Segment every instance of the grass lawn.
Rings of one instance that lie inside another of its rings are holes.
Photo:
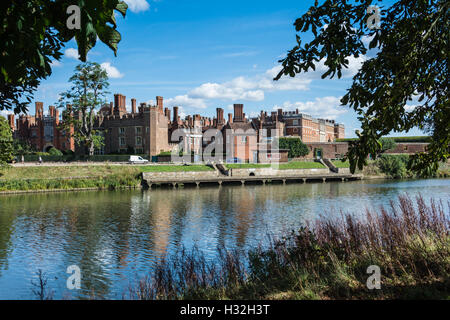
[[[78,166],[75,165],[71,166],[55,166],[15,167],[10,167],[0,171],[0,180],[7,179],[54,179],[77,178],[96,178],[105,177],[118,174],[123,175],[139,175],[142,171],[142,167],[134,166],[105,165],[103,166]]]
[[[320,163],[316,162],[288,162],[290,163],[286,163],[280,164],[280,170],[300,169],[322,169],[326,168]]]
[[[280,170],[299,169],[321,169],[325,168],[322,164],[315,162],[310,161],[312,162],[297,162],[281,163],[280,166]],[[265,168],[269,168],[272,166],[269,164],[227,164],[226,166],[230,169],[236,169]]]
[[[209,171],[214,169],[207,166],[201,165],[179,166],[172,165],[148,166],[116,165],[94,166],[61,166],[47,167],[43,166],[29,167],[10,167],[0,171],[0,180],[23,179],[56,179],[79,178],[103,178],[114,175],[131,176],[136,176],[143,172],[171,172],[194,171]]]
[[[226,167],[230,169],[241,169],[258,168],[268,168],[272,165],[268,164],[253,164],[250,163],[246,164],[226,164]]]
[[[343,162],[339,160],[334,160],[336,161],[332,161],[333,165],[337,168],[349,168],[350,166],[350,165],[349,161]]]
[[[197,171],[195,172],[202,171],[213,171],[214,169],[205,165],[157,165],[153,166],[148,166],[142,167],[140,168],[142,172],[190,172]]]
[[[48,166],[20,167],[11,167],[0,169],[0,191],[50,190],[57,189],[81,189],[85,188],[108,189],[116,189],[132,187],[138,187],[141,182],[141,172],[169,172],[208,171],[213,169],[204,165],[178,166],[173,165],[151,166],[113,165],[79,166],[74,165],[72,166]]]

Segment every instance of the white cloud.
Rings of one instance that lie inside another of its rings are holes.
[[[10,111],[2,110],[0,112],[0,116],[1,116],[7,119],[8,114],[12,114],[14,112]]]
[[[150,8],[150,4],[145,0],[125,0],[130,10],[131,11],[136,13],[148,10]]]
[[[53,61],[49,64],[53,67],[61,67],[62,65],[62,63],[60,61],[56,60]]]
[[[168,107],[178,106],[181,107],[188,107],[198,109],[205,109],[208,107],[203,99],[200,99],[192,98],[187,95],[179,95],[174,98],[166,99],[163,103]]]
[[[411,112],[415,110],[418,105],[406,105],[405,104],[404,109],[406,112]]]
[[[278,66],[268,70],[264,73],[251,78],[242,76],[235,78],[230,81],[222,83],[206,83],[192,90],[188,94],[189,96],[198,99],[219,99],[235,101],[237,100],[256,101],[262,101],[265,97],[265,91],[285,91],[294,90],[299,91],[304,90],[308,90],[311,80],[301,76],[293,78],[285,77],[277,81],[273,81],[273,79],[282,67]]]
[[[266,92],[289,91],[308,91],[312,80],[320,79],[322,74],[326,71],[323,60],[318,63],[315,71],[299,74],[293,78],[286,75],[277,81],[273,80],[282,68],[278,65],[270,69],[265,72],[252,77],[241,76],[225,82],[219,83],[207,82],[193,89],[186,94],[168,100],[168,105],[172,106],[179,105],[199,109],[203,109],[207,107],[206,100],[245,101],[264,101]],[[300,109],[304,112],[316,116],[326,117],[333,119],[347,111],[342,108],[336,108],[340,105],[339,98],[333,97],[324,97],[306,103],[298,102],[295,103],[285,102],[284,108]],[[365,55],[358,58],[348,57],[349,63],[348,68],[343,70],[342,77],[347,78],[353,77],[366,59]]]
[[[122,78],[124,75],[115,67],[110,64],[112,63],[106,62],[105,62],[101,64],[101,67],[106,70],[107,73],[109,78]]]
[[[200,86],[189,92],[189,96],[198,99],[219,99],[230,100],[234,101],[237,100],[260,101],[264,100],[264,91],[260,90],[247,90],[254,86],[250,83],[246,83],[244,79],[241,84],[231,82],[223,84],[211,83],[206,83]]]
[[[304,91],[309,90],[309,86],[312,80],[319,79],[326,69],[324,65],[324,59],[318,63],[315,71],[299,74],[293,78],[286,75],[277,81],[273,80],[281,70],[281,66],[276,66],[268,70],[264,73],[253,77],[246,77],[242,76],[234,78],[230,81],[222,83],[205,83],[189,92],[187,96],[198,99],[219,99],[235,101],[237,100],[256,101],[260,101],[264,100],[266,91]],[[358,58],[348,57],[349,63],[348,68],[343,70],[343,78],[349,78],[355,75],[366,58],[363,55]]]
[[[285,111],[294,111],[299,108],[299,112],[311,115],[311,116],[329,119],[335,119],[339,116],[348,112],[349,111],[345,107],[341,106],[340,99],[342,98],[332,96],[328,96],[324,97],[317,98],[313,101],[301,102],[296,102],[292,103],[289,101],[285,102],[280,106],[276,106],[272,109],[276,110],[281,108]]]
[[[78,60],[79,56],[78,54],[78,50],[73,48],[69,48],[65,50],[65,55],[68,59],[69,58],[73,59]]]

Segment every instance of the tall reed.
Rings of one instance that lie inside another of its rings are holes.
[[[396,203],[391,202],[387,208],[381,208],[376,212],[368,209],[364,216],[344,215],[334,219],[319,219],[288,235],[265,246],[245,253],[234,251],[220,250],[216,260],[210,262],[196,249],[189,252],[183,249],[177,255],[161,261],[152,274],[131,286],[124,298],[131,299],[331,299],[439,298],[448,298],[450,291],[450,259],[449,214],[450,204],[432,200],[427,204],[420,195],[414,201],[407,196],[400,196]],[[373,264],[381,268],[382,290],[369,290],[366,285],[367,268]]]

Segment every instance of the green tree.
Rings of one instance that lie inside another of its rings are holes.
[[[72,127],[74,130],[73,136],[76,143],[80,146],[85,146],[88,150],[89,155],[94,155],[95,148],[102,147],[102,136],[98,135],[98,131],[94,129],[95,121],[95,110],[106,102],[107,90],[109,86],[107,72],[97,63],[87,62],[78,65],[75,69],[75,74],[68,80],[73,84],[70,89],[60,94],[59,107],[64,108],[68,105],[70,106],[63,113],[63,128],[68,132]]]
[[[407,165],[409,156],[405,155],[382,155],[377,161],[377,165],[381,171],[391,178],[396,179],[400,179],[404,178],[408,176]]]
[[[13,159],[13,142],[12,133],[9,125],[7,121],[4,117],[0,116],[0,166],[4,166],[7,163]]]
[[[397,1],[389,7],[383,7],[381,11],[381,21],[379,29],[369,29],[368,18],[373,15],[367,11],[369,6],[380,2],[358,0],[351,2],[335,0],[316,2],[305,14],[294,22],[297,33],[297,44],[281,62],[283,67],[275,80],[285,75],[293,77],[299,73],[314,70],[319,62],[324,64],[326,70],[321,78],[332,78],[337,74],[339,79],[342,75],[342,70],[348,66],[350,57],[357,58],[367,53],[369,49],[375,49],[375,57],[366,58],[341,103],[355,110],[361,123],[362,132],[356,131],[359,139],[351,144],[348,155],[352,172],[365,166],[369,153],[374,159],[382,147],[379,138],[393,132],[406,132],[416,127],[432,135],[432,140],[427,152],[414,155],[408,164],[409,168],[422,175],[427,175],[438,169],[440,161],[445,161],[449,156],[450,132],[450,117],[448,95],[448,78],[449,38],[448,33],[450,21],[449,12],[450,2],[445,0],[415,1]],[[312,31],[312,41],[302,43],[304,32]],[[416,98],[418,102],[412,110],[405,106]],[[363,43],[370,40],[369,48]]]
[[[61,58],[64,45],[72,39],[76,39],[80,59],[84,62],[89,51],[97,43],[97,37],[117,54],[117,45],[121,39],[120,33],[116,30],[117,26],[114,11],[120,12],[125,18],[127,7],[125,1],[113,0],[29,0],[25,1],[9,0],[2,0],[0,11],[0,110],[9,110],[14,109],[15,113],[26,112],[33,95],[41,80],[51,75],[51,62]],[[69,30],[67,23],[70,16],[67,12],[67,8],[71,5],[77,5],[80,9],[80,29]]]
[[[36,152],[37,151],[29,142],[18,139],[14,139],[13,142],[13,150],[14,155],[19,156],[32,154]]]
[[[50,148],[49,152],[48,153],[52,156],[63,156],[63,153],[59,150],[55,148]]]
[[[379,141],[381,144],[381,153],[383,153],[387,151],[395,149],[397,146],[397,145],[394,139],[390,138],[380,138]]]
[[[309,150],[307,146],[302,142],[300,138],[280,138],[279,141],[279,148],[281,149],[285,149],[289,150],[289,155],[288,153],[289,158],[292,158],[303,157],[309,154]]]

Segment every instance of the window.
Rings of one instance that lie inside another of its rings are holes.
[[[119,145],[121,146],[125,146],[126,144],[125,138],[124,137],[120,137],[119,140]]]
[[[125,128],[119,128],[119,134],[122,134],[120,135],[125,134]]]
[[[248,139],[248,137],[246,136],[242,136],[241,139],[242,143],[247,143]]]
[[[408,151],[408,146],[404,146],[404,151]]]
[[[146,127],[146,132],[148,135],[149,131],[149,127]]]
[[[298,120],[293,120],[293,125],[296,126],[298,125]]]
[[[135,127],[135,133],[136,135],[140,135],[142,132],[142,127]]]
[[[138,136],[136,138],[136,146],[142,146],[142,137]]]

